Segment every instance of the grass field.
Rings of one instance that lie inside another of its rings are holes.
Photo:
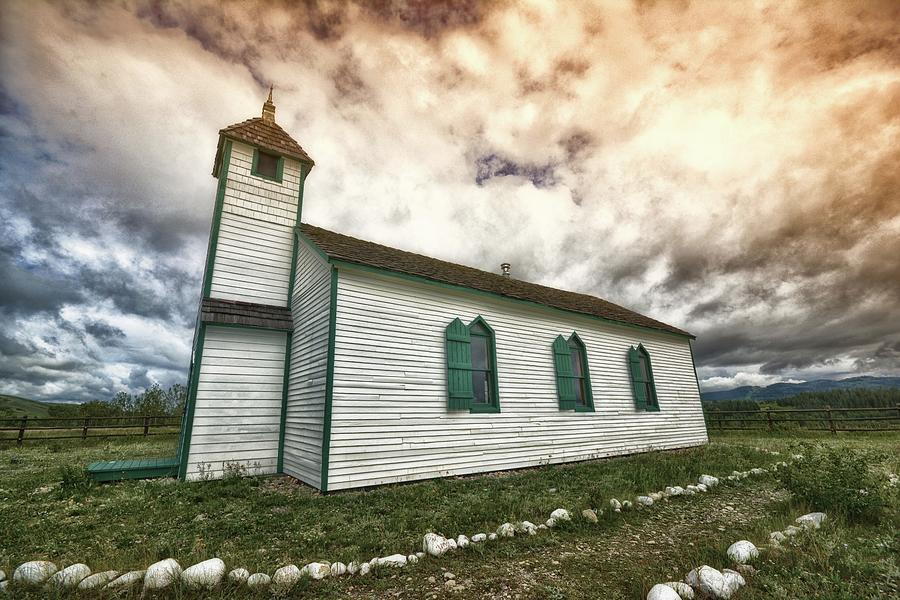
[[[49,404],[14,396],[0,394],[0,418],[20,418],[26,416],[30,418],[46,418],[50,416],[51,408]]]
[[[705,447],[464,478],[438,480],[323,496],[287,478],[247,478],[179,485],[167,479],[94,486],[78,477],[78,470],[91,460],[164,456],[174,452],[174,439],[127,440],[0,448],[0,567],[10,573],[19,562],[43,558],[61,565],[83,560],[94,570],[142,568],[158,559],[173,556],[184,566],[216,555],[231,568],[238,566],[271,573],[279,566],[321,560],[345,562],[419,550],[423,533],[433,531],[451,535],[493,531],[502,521],[544,521],[552,510],[563,506],[577,515],[583,508],[605,506],[610,497],[629,498],[670,485],[691,483],[703,472],[718,475],[765,465],[778,459],[753,448],[788,450],[792,439],[731,434],[717,437]],[[816,507],[803,506],[769,477],[716,488],[712,493],[669,501],[646,511],[634,511],[593,524],[577,519],[571,525],[535,536],[499,541],[367,578],[343,578],[303,584],[294,590],[297,597],[421,598],[450,592],[458,597],[587,598],[642,598],[655,582],[681,578],[687,570],[704,562],[725,568],[724,549],[741,537],[763,543],[771,530],[784,528],[796,516]],[[835,592],[819,598],[877,598],[896,588],[898,571],[897,503],[880,526],[848,525],[836,518],[823,534],[783,559],[764,565],[740,598],[797,598],[828,586]],[[884,468],[900,471],[900,435],[805,436],[825,443],[878,450],[885,458]],[[247,592],[222,587],[208,598],[243,597]],[[442,580],[447,569],[456,575],[455,591],[449,592]],[[198,597],[176,589],[174,597]]]

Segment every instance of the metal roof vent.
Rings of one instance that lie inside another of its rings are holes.
[[[511,267],[510,263],[503,262],[500,266],[502,271],[502,275],[505,277],[509,278],[510,276],[510,271]]]

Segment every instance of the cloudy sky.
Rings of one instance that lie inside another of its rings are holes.
[[[214,196],[211,170],[219,128],[258,115],[269,82],[276,86],[277,119],[317,161],[305,193],[305,222],[488,270],[508,260],[516,277],[606,298],[693,332],[700,380],[706,390],[823,377],[900,373],[900,3],[870,1],[479,2],[459,0],[442,5],[422,0],[287,5],[207,2],[43,2],[11,0],[0,12],[0,392],[60,401],[110,397],[118,390],[185,381]]]

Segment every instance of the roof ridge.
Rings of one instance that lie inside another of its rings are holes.
[[[300,223],[301,232],[314,234],[312,241],[327,254],[349,262],[427,278],[441,282],[493,293],[510,298],[529,301],[557,308],[600,317],[605,319],[693,337],[692,334],[600,297],[585,293],[566,290],[524,280],[511,278],[492,272],[397,248],[332,231],[307,223]],[[417,259],[421,263],[422,269],[405,269],[397,265],[386,265],[373,258],[372,249],[379,249]],[[447,277],[448,273],[429,273],[429,266],[443,266],[451,270],[465,269],[469,275],[488,276],[490,285],[483,286],[460,282],[456,277]],[[367,245],[367,252],[360,252],[361,256],[348,256],[322,242],[321,235],[342,237],[348,243]],[[540,291],[569,296],[565,302],[554,302],[535,298],[527,291]],[[572,306],[575,298],[587,304],[600,302],[604,308],[583,306],[579,308]],[[321,232],[320,239],[315,239],[316,232]]]

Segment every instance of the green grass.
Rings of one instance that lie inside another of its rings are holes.
[[[173,441],[160,439],[37,445],[0,449],[0,567],[8,572],[21,561],[44,558],[63,564],[86,561],[93,570],[141,568],[158,559],[173,556],[184,566],[219,555],[229,565],[272,573],[276,567],[319,560],[342,561],[418,551],[423,533],[430,530],[452,535],[492,531],[505,520],[543,522],[554,508],[565,507],[577,514],[585,507],[605,506],[610,497],[629,498],[670,485],[691,483],[700,473],[725,474],[781,459],[753,450],[754,446],[789,451],[794,441],[781,437],[728,436],[717,438],[706,447],[463,478],[446,479],[323,496],[287,478],[256,478],[177,484],[169,480],[133,481],[97,486],[78,477],[79,469],[91,461],[172,455]],[[725,547],[743,537],[762,543],[772,529],[781,529],[810,508],[796,502],[770,478],[746,480],[742,486],[720,486],[713,493],[666,502],[647,511],[633,511],[590,525],[581,520],[549,533],[494,543],[370,578],[345,578],[301,585],[296,597],[426,597],[432,593],[444,594],[442,573],[449,568],[463,584],[457,597],[595,598],[601,588],[606,598],[641,599],[655,582],[681,578],[687,570],[704,562],[722,569]],[[882,578],[892,564],[886,549],[846,542],[870,552],[865,563],[849,558],[843,567],[854,582]],[[893,456],[884,466],[900,472],[898,436],[820,436],[824,442],[878,448]],[[897,524],[895,508],[884,526],[833,526],[836,539],[882,540]],[[766,567],[757,578],[761,586],[787,585],[778,570]],[[786,597],[814,596],[815,587],[786,587]],[[208,597],[242,597],[244,592],[224,587]],[[805,562],[795,568],[814,572],[819,563]],[[815,561],[817,555],[798,551],[799,561]],[[853,583],[848,592],[859,593],[859,584]],[[177,590],[176,597],[197,597]]]
[[[15,396],[0,394],[0,418],[20,418],[26,416],[30,418],[48,418],[52,407],[49,404]]]

